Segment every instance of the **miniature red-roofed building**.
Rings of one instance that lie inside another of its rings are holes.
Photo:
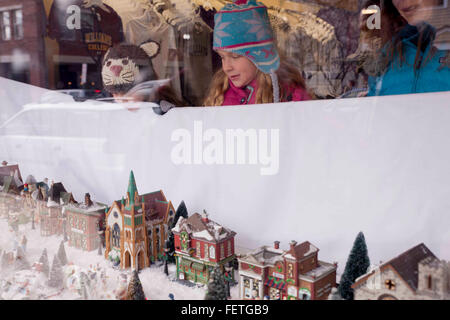
[[[180,217],[176,225],[173,229],[176,261],[176,275],[178,279],[187,280],[207,284],[211,274],[215,266],[219,265],[224,271],[227,264],[236,258],[234,240],[236,233],[220,225],[209,219],[208,214],[204,211],[203,215],[196,213],[187,218]],[[231,272],[231,281],[234,281],[234,277]]]
[[[450,300],[450,263],[445,261],[440,260],[422,243],[421,243],[389,261],[371,269],[369,272],[356,279],[352,286],[355,300],[444,300]]]
[[[114,201],[106,214],[105,223],[106,227],[105,234],[105,241],[106,245],[105,254],[106,259],[120,261],[120,268],[124,269],[128,268],[141,269],[149,266],[152,261],[160,260],[164,253],[164,244],[168,237],[168,226],[172,223],[175,216],[175,211],[171,202],[166,200],[165,196],[161,190],[156,192],[140,195],[137,189],[133,171],[131,171],[129,181],[126,199]]]
[[[293,240],[290,244],[290,249],[286,251],[279,248],[279,241],[275,241],[273,247],[263,246],[245,255],[238,257],[239,265],[239,283],[240,297],[245,300],[262,299],[268,296],[270,300],[286,299],[317,300],[323,300],[327,298],[332,289],[336,284],[336,273],[337,265],[318,260],[318,253],[319,249],[307,241],[299,244]]]

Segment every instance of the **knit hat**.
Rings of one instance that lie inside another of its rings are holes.
[[[279,95],[278,80],[275,72],[279,67],[280,63],[280,59],[274,43],[273,34],[268,15],[266,6],[262,3],[255,0],[236,0],[234,3],[225,5],[220,11],[215,14],[214,19],[215,25],[214,29],[213,50],[222,50],[235,53],[246,57],[255,64],[256,67],[265,74],[270,74],[272,81],[274,102],[279,102]]]
[[[267,74],[278,69],[280,62],[279,56],[274,44],[273,34],[268,15],[266,6],[260,2],[253,0],[238,0],[233,3],[225,5],[214,17],[215,22],[213,48],[215,50],[222,50],[236,53],[245,56],[253,62],[259,70]]]

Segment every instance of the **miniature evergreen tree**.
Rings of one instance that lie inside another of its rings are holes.
[[[370,265],[370,260],[369,260],[367,247],[364,236],[362,232],[359,232],[355,240],[351,251],[348,258],[343,275],[342,275],[338,290],[341,297],[346,300],[353,300],[354,295],[353,290],[351,286],[355,281],[359,277],[367,272],[367,270]]]
[[[53,261],[48,283],[49,286],[55,288],[59,288],[63,287],[63,272],[61,264],[59,260],[58,255],[55,255]]]
[[[129,285],[128,284],[127,296],[127,300],[146,300],[146,299],[138,274],[139,273],[135,270],[134,269]]]
[[[66,265],[68,261],[67,260],[67,256],[65,251],[64,242],[65,241],[61,241],[57,254],[61,265],[62,266]]]
[[[227,300],[227,290],[224,276],[220,267],[216,266],[213,271],[212,276],[209,281],[206,295],[205,296],[205,300]]]
[[[30,265],[27,260],[24,252],[22,248],[23,247],[18,246],[16,252],[16,257],[14,263],[14,269],[17,270],[17,271],[30,269]]]
[[[49,272],[49,263],[47,253],[47,251],[45,247],[38,262],[42,264],[42,271],[48,278]]]
[[[169,226],[171,230],[176,225],[180,217],[182,217],[186,219],[188,218],[188,212],[185,204],[183,200],[178,207],[176,211],[176,212],[173,224],[170,226]]]

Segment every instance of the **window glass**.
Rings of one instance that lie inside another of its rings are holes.
[[[243,17],[242,30],[229,29],[229,24],[215,26],[214,16],[220,24],[221,9],[232,4],[229,0],[47,0],[29,3],[21,0],[12,5],[0,5],[1,39],[9,44],[0,47],[0,76],[50,90],[62,90],[78,101],[94,98],[114,103],[128,98],[134,101],[168,101],[170,105],[201,106],[207,103],[216,85],[212,76],[222,69],[225,73],[224,82],[238,86],[246,96],[236,101],[222,94],[222,105],[232,101],[238,104],[272,102],[276,98],[261,98],[262,91],[246,80],[257,79],[252,75],[242,83],[231,78],[239,76],[226,71],[226,61],[218,54],[213,35],[226,47],[227,35],[238,35],[240,45],[247,43],[242,34],[258,38],[272,33],[275,49],[270,47],[264,54],[271,57],[276,50],[282,63],[276,74],[280,86],[280,101],[341,98],[358,96],[447,91],[450,39],[448,0],[414,0],[413,9],[405,7],[405,1],[365,0],[284,0],[280,1],[260,0],[266,5],[267,18],[259,16],[253,21]],[[251,60],[260,70],[272,62]],[[245,59],[253,59],[255,52],[250,49],[243,53]],[[399,71],[392,68],[397,59],[405,62]],[[273,79],[261,86],[271,93]],[[255,26],[244,27],[247,20]],[[26,18],[22,8],[27,5]],[[269,24],[267,31],[264,26],[266,20]],[[404,45],[409,49],[396,50]]]

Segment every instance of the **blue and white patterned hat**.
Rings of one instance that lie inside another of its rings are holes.
[[[225,5],[214,17],[215,22],[213,46],[213,50],[222,50],[239,54],[244,56],[251,60],[259,70],[267,74],[274,73],[279,67],[280,63],[280,59],[274,43],[273,34],[268,15],[266,6],[262,3],[255,0],[238,0],[233,3]]]

